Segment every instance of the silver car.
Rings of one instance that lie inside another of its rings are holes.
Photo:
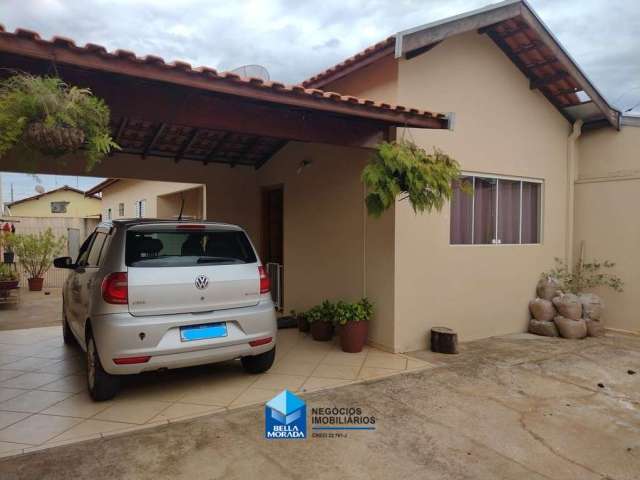
[[[69,256],[55,259],[54,266],[71,270],[63,290],[63,333],[65,344],[77,342],[86,353],[88,389],[93,399],[98,401],[112,398],[117,393],[121,375],[204,364],[240,358],[245,371],[258,374],[269,369],[274,362],[277,326],[274,307],[269,290],[269,279],[245,231],[238,226],[211,222],[195,223],[149,219],[136,219],[101,223],[82,245],[75,263]]]

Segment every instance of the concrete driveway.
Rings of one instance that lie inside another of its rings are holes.
[[[315,438],[279,441],[263,439],[264,417],[263,406],[255,406],[131,434],[107,438],[6,459],[0,463],[0,479],[128,478],[132,479],[207,478],[301,478],[504,479],[638,479],[640,470],[640,338],[616,336],[574,341],[519,335],[467,343],[459,356],[438,356],[424,352],[415,355],[439,367],[305,395],[309,409],[320,407],[359,407],[368,415],[376,415],[376,431],[349,432],[345,438]]]

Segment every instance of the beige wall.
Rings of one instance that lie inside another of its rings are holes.
[[[369,152],[363,150],[291,142],[258,172],[259,185],[264,187],[284,185],[284,297],[286,309],[304,310],[324,300],[356,300],[366,294],[376,305],[376,315],[371,324],[371,339],[375,343],[388,348],[392,348],[393,311],[393,212],[374,224],[366,218],[363,199],[365,193],[359,176],[368,159]],[[310,160],[311,164],[298,173],[302,160]]]
[[[158,218],[176,218],[181,214],[183,219],[203,219],[207,216],[204,211],[204,186],[194,187],[189,189],[157,196],[157,214]]]
[[[437,111],[455,111],[455,131],[412,131],[412,137],[427,149],[437,146],[457,159],[465,171],[540,179],[544,180],[543,241],[541,245],[519,245],[453,246],[449,244],[450,219],[448,206],[439,214],[415,215],[407,202],[398,201],[396,211],[396,349],[402,351],[424,348],[426,334],[431,327],[441,325],[456,329],[461,339],[466,340],[527,330],[528,302],[532,297],[539,274],[553,264],[554,257],[563,256],[566,225],[566,151],[570,125],[539,92],[530,90],[528,81],[488,37],[473,32],[448,39],[425,54],[408,61],[401,60],[399,67],[399,103]]]
[[[610,128],[584,132],[578,143],[579,160],[578,179],[576,183],[575,254],[579,255],[581,243],[584,245],[584,254],[586,259],[594,258],[616,262],[615,271],[626,284],[624,293],[617,293],[603,289],[599,291],[606,303],[605,322],[608,327],[640,333],[640,299],[637,290],[640,280],[640,224],[637,213],[640,202],[640,127],[624,126],[619,132]]]
[[[135,203],[140,200],[146,200],[146,204],[145,217],[152,218],[159,216],[157,196],[200,187],[196,184],[173,182],[163,182],[144,180],[126,179],[122,179],[107,188],[102,192],[102,212],[103,218],[107,218],[107,210],[111,209],[113,219],[119,218],[119,204],[124,202],[124,218],[130,218],[135,216]],[[164,209],[163,214],[168,210]]]
[[[87,197],[82,194],[72,191],[61,190],[46,194],[39,198],[26,201],[9,207],[12,216],[37,217],[74,218],[82,218],[100,215],[100,200],[95,198]],[[69,202],[66,213],[51,213],[51,202],[58,202],[61,201]]]

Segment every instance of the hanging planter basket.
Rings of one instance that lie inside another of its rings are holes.
[[[377,218],[394,205],[397,197],[401,195],[401,200],[408,200],[415,213],[436,211],[440,211],[453,194],[453,184],[459,179],[461,172],[459,163],[447,154],[435,148],[430,154],[412,141],[403,139],[397,141],[382,142],[376,147],[375,154],[363,171],[361,177],[368,191],[365,201],[369,214]]]
[[[89,171],[112,151],[121,148],[112,140],[110,126],[110,110],[103,100],[94,96],[89,89],[68,85],[62,79],[55,77],[42,77],[19,73],[0,81],[0,158],[15,149],[16,158],[24,162],[36,161],[39,156],[46,155],[58,157],[64,154],[75,153],[82,147],[86,170]]]
[[[41,122],[35,122],[28,125],[24,132],[23,140],[32,148],[48,155],[60,155],[74,152],[80,148],[84,142],[85,138],[84,132],[79,128],[56,126],[48,126]]]

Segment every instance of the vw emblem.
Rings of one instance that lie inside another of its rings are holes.
[[[202,290],[206,289],[208,285],[209,281],[209,278],[205,275],[200,275],[196,277],[195,281],[195,285],[197,289]]]

